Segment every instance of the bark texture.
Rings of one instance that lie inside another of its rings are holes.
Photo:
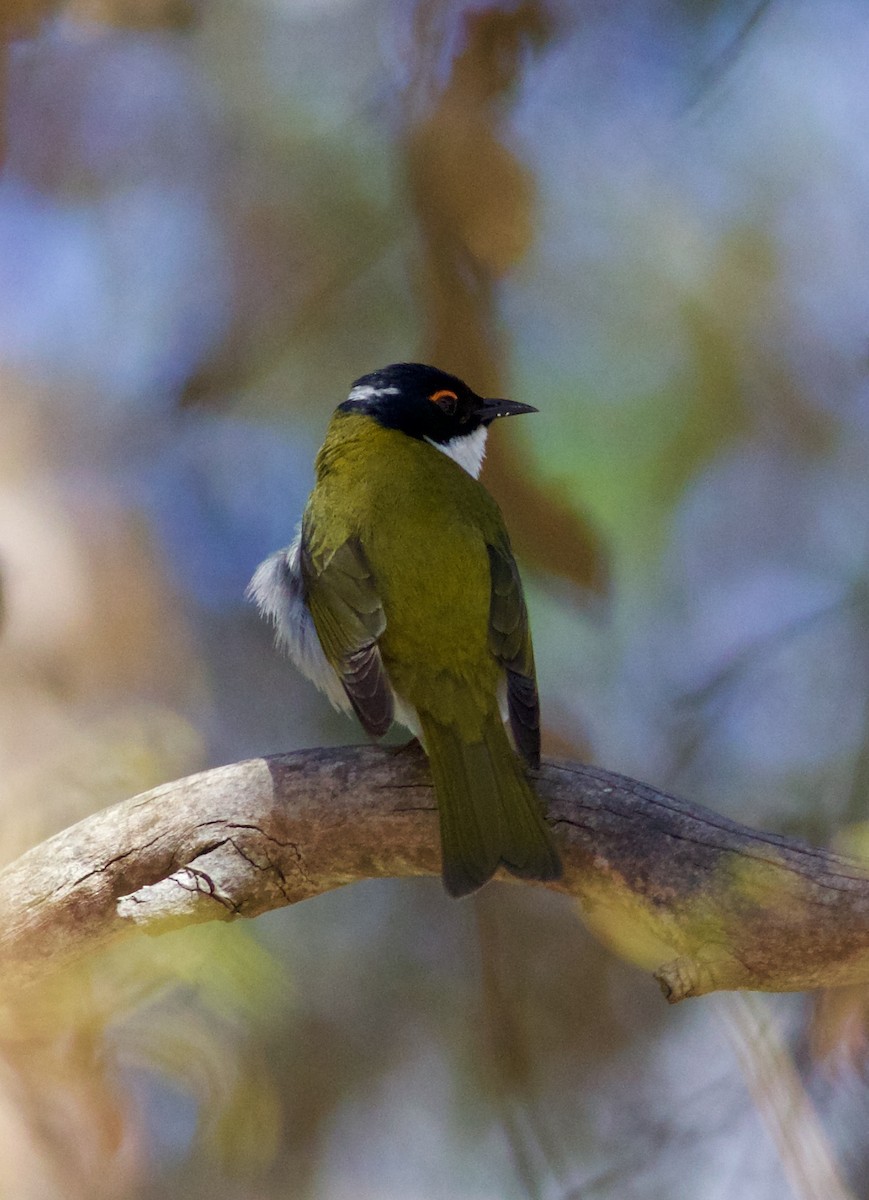
[[[437,817],[427,764],[421,753],[356,747],[304,751],[225,766],[168,784],[96,814],[30,850],[0,873],[0,963],[6,1000],[36,986],[59,970],[136,929],[156,932],[189,923],[256,915],[365,878],[427,875],[439,873]],[[856,861],[782,837],[755,831],[623,776],[571,762],[547,761],[533,779],[559,840],[565,868],[564,880],[547,886],[579,901],[584,918],[617,952],[654,972],[670,1002],[720,989],[794,990],[869,981],[869,871]]]

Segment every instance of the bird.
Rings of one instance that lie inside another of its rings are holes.
[[[450,897],[468,896],[489,881],[501,865],[520,879],[557,880],[563,872],[558,850],[523,765],[536,769],[540,762],[539,703],[531,635],[521,581],[500,509],[479,480],[489,428],[498,419],[539,411],[528,404],[479,396],[457,376],[426,364],[400,362],[360,376],[334,412],[315,462],[315,481],[293,543],[259,564],[246,593],[275,628],[278,642],[305,676],[321,689],[336,708],[355,714],[370,737],[381,738],[396,720],[418,738],[429,760],[439,815],[443,885]]]

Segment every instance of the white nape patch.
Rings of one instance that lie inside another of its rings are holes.
[[[301,672],[323,692],[335,708],[351,714],[352,708],[339,678],[324,654],[313,620],[304,598],[304,587],[300,567],[300,529],[291,545],[273,554],[258,567],[246,590],[246,596],[256,603],[262,616],[270,620],[275,625],[277,642],[287,652]]]
[[[481,425],[471,433],[455,437],[445,443],[440,443],[428,438],[424,439],[452,459],[475,479],[479,477],[485,454],[488,429],[485,425]]]
[[[391,395],[397,395],[401,392],[399,388],[390,386],[388,387],[378,388],[371,385],[358,385],[352,388],[348,396],[348,401],[358,401],[363,402],[377,397]]]

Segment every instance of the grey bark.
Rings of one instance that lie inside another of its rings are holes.
[[[0,958],[5,998],[25,992],[65,966],[138,929],[153,932],[206,920],[253,916],[362,879],[438,874],[439,860],[436,808],[424,756],[374,747],[309,750],[217,768],[152,790],[95,814],[37,846],[0,872]],[[594,767],[549,760],[533,778],[561,844],[565,878],[547,887],[576,899],[588,924],[618,952],[654,972],[670,1002],[720,989],[800,990],[869,980],[869,872],[856,861],[782,837],[755,831],[641,783]]]

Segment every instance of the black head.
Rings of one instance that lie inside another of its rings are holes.
[[[385,427],[396,429],[418,439],[426,439],[442,445],[471,434],[481,426],[487,426],[498,417],[538,411],[531,406],[502,399],[485,399],[476,394],[459,378],[431,366],[415,363],[397,363],[363,376],[354,382],[348,398],[338,409],[345,412],[365,412]]]

